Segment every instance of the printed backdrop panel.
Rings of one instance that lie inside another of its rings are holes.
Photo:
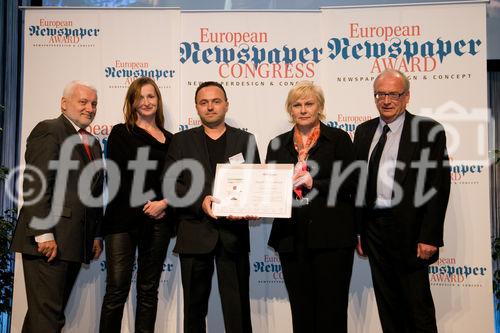
[[[452,190],[445,226],[445,246],[441,252],[441,260],[430,267],[429,271],[436,307],[440,332],[469,332],[478,327],[485,331],[493,331],[489,222],[487,140],[485,4],[448,4],[354,8],[330,8],[315,12],[184,12],[161,9],[150,10],[60,9],[26,11],[23,101],[22,150],[24,154],[26,137],[38,121],[58,116],[62,89],[67,82],[78,79],[93,83],[99,91],[98,115],[89,130],[101,140],[104,150],[112,125],[123,121],[122,110],[124,96],[129,83],[137,76],[151,76],[158,82],[164,99],[167,130],[175,132],[201,125],[194,106],[194,92],[201,81],[214,80],[224,85],[230,104],[227,123],[256,135],[262,161],[265,157],[268,141],[292,127],[284,106],[288,90],[300,80],[312,80],[321,85],[326,95],[326,125],[346,130],[352,137],[357,125],[378,115],[373,99],[373,79],[385,68],[396,68],[407,73],[411,82],[410,112],[427,115],[442,122],[446,129],[451,160]],[[253,332],[285,333],[292,330],[289,304],[278,256],[267,245],[272,220],[265,219],[251,223],[250,285]],[[68,306],[66,332],[97,331],[105,284],[106,264],[104,256],[82,270]],[[349,332],[381,332],[367,260],[356,257],[351,284],[349,310]],[[172,240],[160,287],[156,332],[182,332],[182,291],[178,258],[171,254]],[[22,267],[19,263],[16,267],[12,332],[20,332],[26,306]],[[208,332],[223,332],[222,313],[215,278],[207,323]],[[122,331],[132,333],[134,325],[134,287],[123,318]]]
[[[41,10],[35,9],[25,11],[23,102],[23,117],[21,139],[21,151],[24,156],[26,138],[34,126],[41,120],[58,117],[60,113],[60,103],[63,87],[72,80],[83,80],[95,86],[98,91],[98,109],[96,117],[88,130],[99,138],[105,151],[108,136],[114,124],[123,122],[123,103],[127,87],[135,77],[148,76],[154,78],[161,89],[166,111],[166,128],[175,133],[178,125],[179,93],[178,79],[179,75],[178,54],[180,11],[171,9],[143,10],[91,10],[57,9]],[[67,310],[66,332],[93,332],[98,330],[101,303],[104,293],[106,269],[104,252],[99,260],[83,268],[71,297]],[[177,258],[169,255],[165,263],[162,277],[159,310],[165,320],[160,320],[157,329],[163,333],[168,322],[169,329],[181,329],[180,301]],[[12,332],[20,332],[26,307],[22,265],[17,264],[16,271]],[[133,302],[129,302],[124,317],[123,332],[133,331]],[[130,293],[135,296],[135,289]]]
[[[332,124],[348,131],[352,136],[358,124],[378,115],[373,98],[373,80],[385,68],[393,68],[406,72],[411,84],[411,98],[407,107],[410,112],[431,117],[441,122],[447,133],[447,144],[451,162],[452,187],[445,225],[445,246],[440,250],[441,259],[428,269],[433,293],[440,332],[468,332],[480,327],[486,332],[493,331],[490,237],[490,215],[487,128],[488,111],[487,107],[485,6],[481,4],[447,5],[323,9],[321,17],[321,45],[324,57],[321,63],[321,82],[326,94],[330,120]],[[361,268],[356,264],[351,285],[351,299],[349,313],[351,319],[349,324],[350,330],[360,332],[377,332],[378,321],[373,294],[364,292],[371,287],[370,275],[360,276],[356,271]],[[358,320],[365,321],[361,328]]]
[[[194,96],[197,85],[201,82],[209,80],[221,82],[226,90],[229,102],[229,110],[226,117],[228,124],[253,133],[256,137],[261,159],[265,159],[268,142],[274,137],[292,128],[284,106],[288,91],[297,82],[303,80],[318,80],[318,70],[313,62],[301,60],[301,52],[305,54],[304,50],[315,46],[316,35],[319,29],[318,12],[235,12],[218,12],[206,13],[182,13],[182,35],[180,47],[181,77],[181,105],[180,130],[199,126],[200,122],[194,106]],[[251,228],[251,250],[250,257],[251,271],[250,284],[253,328],[257,332],[291,332],[291,320],[287,294],[284,285],[278,256],[266,245],[271,226],[268,220],[254,222]],[[215,332],[220,332],[223,328],[220,316],[218,320],[208,320],[208,327]],[[212,292],[212,308],[220,307],[216,293]],[[215,284],[213,290],[218,290]]]

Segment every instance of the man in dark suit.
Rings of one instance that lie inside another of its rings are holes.
[[[438,260],[438,247],[443,246],[443,228],[450,190],[450,179],[445,132],[441,125],[432,119],[416,116],[405,110],[410,97],[409,82],[403,73],[395,70],[385,70],[374,80],[374,97],[380,116],[358,126],[355,133],[354,144],[358,160],[368,161],[368,177],[363,177],[367,182],[364,206],[358,210],[357,220],[360,237],[357,249],[360,255],[368,255],[379,314],[384,332],[437,332],[434,306],[428,276],[428,265]]]
[[[27,167],[24,175],[23,190],[24,203],[20,213],[13,239],[11,249],[22,254],[28,309],[23,325],[22,333],[37,332],[60,332],[65,323],[64,311],[82,262],[88,264],[91,258],[97,259],[102,251],[102,242],[99,238],[99,229],[98,224],[102,217],[102,204],[94,203],[102,194],[103,175],[99,168],[87,170],[88,182],[77,188],[84,169],[93,160],[98,160],[102,157],[100,143],[89,133],[84,130],[95,118],[97,103],[97,92],[94,88],[83,82],[73,81],[65,87],[61,101],[61,115],[55,119],[45,120],[37,124],[28,137],[25,158]]]
[[[211,207],[215,199],[211,196],[217,163],[260,163],[259,155],[253,135],[225,124],[225,117],[229,105],[225,90],[219,83],[208,81],[198,86],[195,95],[195,105],[203,126],[177,133],[173,138],[167,156],[165,183],[175,184],[176,195],[182,197],[199,185],[201,193],[190,205],[177,204],[178,231],[176,244],[174,250],[180,257],[184,302],[184,332],[206,332],[205,320],[208,310],[208,305],[215,260],[226,333],[251,332],[249,292],[249,239],[248,218],[217,218],[213,213]],[[185,170],[175,179],[169,179],[169,168],[174,164],[186,166],[194,161],[200,168],[194,174]]]

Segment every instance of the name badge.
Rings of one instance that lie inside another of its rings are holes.
[[[242,153],[239,153],[231,157],[229,157],[229,163],[232,164],[243,164],[245,161],[243,156]]]

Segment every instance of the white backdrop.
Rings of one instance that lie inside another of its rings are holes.
[[[341,46],[349,43],[350,47],[332,48],[329,55],[337,55],[332,61],[322,61],[322,83],[327,97],[327,109],[333,111],[329,116],[350,128],[358,124],[357,119],[377,115],[373,100],[369,98],[374,78],[388,64],[392,63],[394,67],[407,73],[411,83],[411,98],[407,107],[411,112],[427,115],[442,122],[447,131],[448,147],[453,169],[451,193],[445,224],[445,246],[440,251],[441,261],[431,267],[429,276],[431,281],[440,332],[472,332],[480,327],[482,332],[493,332],[491,276],[489,180],[487,148],[487,97],[485,35],[485,10],[483,4],[450,5],[325,9],[322,15],[322,42],[339,40]],[[379,321],[364,317],[366,313],[375,311],[371,291],[365,299],[366,287],[372,289],[369,276],[355,272],[361,266],[355,265],[351,290],[353,295],[349,312],[352,320],[358,315],[358,320],[350,321],[351,330],[357,332],[374,332],[370,325]],[[387,54],[377,59],[370,56],[366,43],[384,43],[387,47]],[[472,39],[475,49],[466,48],[458,49],[461,44],[469,45]],[[473,271],[475,267],[477,274],[458,273],[465,269]],[[405,58],[405,50],[415,55],[410,58]],[[433,57],[426,57],[431,49],[435,52]],[[405,42],[411,42],[411,47],[405,49]],[[340,121],[350,116],[355,118],[349,121]],[[369,37],[361,37],[368,34],[361,28],[367,28]],[[459,170],[470,170],[460,174]],[[389,35],[392,27],[393,36]]]
[[[165,105],[166,128],[173,132],[177,131],[179,111],[179,79],[178,45],[180,36],[180,10],[155,10],[26,10],[25,15],[22,139],[22,156],[24,156],[26,137],[38,121],[60,115],[60,101],[63,87],[70,81],[76,79],[87,81],[98,89],[98,109],[96,117],[89,130],[101,140],[104,148],[112,126],[123,121],[122,109],[125,93],[134,76],[141,75],[154,76],[161,90]],[[103,253],[100,259],[82,270],[68,305],[66,332],[97,332],[101,305],[105,284],[105,258]],[[164,268],[158,311],[162,318],[157,325],[160,332],[181,330],[182,306],[180,279],[178,277],[177,258],[169,255]],[[11,332],[20,332],[26,307],[21,265],[16,265],[14,303]],[[124,328],[133,330],[133,317],[127,314],[133,312],[133,304],[129,302],[124,319]],[[82,36],[86,31],[96,31],[90,36]],[[76,30],[76,37],[71,36]]]
[[[269,139],[291,128],[284,110],[285,95],[294,83],[305,79],[317,81],[323,87],[326,97],[327,124],[353,133],[358,124],[378,115],[372,99],[372,80],[388,65],[408,73],[412,84],[409,111],[428,114],[444,123],[447,130],[452,167],[452,193],[445,226],[445,243],[441,261],[431,267],[429,272],[435,300],[440,332],[469,332],[479,327],[485,332],[493,331],[489,221],[489,177],[487,164],[486,58],[485,13],[484,4],[464,4],[366,7],[362,8],[331,8],[310,12],[181,12],[177,10],[77,10],[71,9],[27,10],[25,14],[25,45],[22,140],[23,150],[28,133],[39,120],[58,116],[62,87],[74,78],[92,82],[99,91],[98,115],[90,130],[101,139],[104,147],[112,125],[123,121],[121,110],[126,89],[133,76],[155,75],[166,103],[166,127],[173,132],[200,125],[194,107],[194,92],[200,81],[217,80],[226,87],[230,104],[227,123],[255,133],[263,160]],[[255,332],[291,332],[290,310],[277,256],[266,245],[272,221],[265,220],[251,225],[251,295],[252,323]],[[68,307],[66,332],[97,332],[100,306],[104,291],[105,261],[103,257],[82,271]],[[367,260],[357,259],[354,266],[349,305],[349,332],[380,332],[374,299]],[[170,250],[162,278],[156,332],[182,332],[182,291],[177,259]],[[26,307],[21,265],[16,265],[16,272],[12,332],[19,332]],[[208,319],[208,332],[223,332],[220,302],[214,285]],[[128,302],[123,324],[123,332],[133,331],[133,302]],[[77,37],[57,38],[48,35],[60,32],[49,29],[70,29]]]

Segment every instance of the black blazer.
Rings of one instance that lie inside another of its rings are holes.
[[[250,251],[248,221],[229,221],[223,217],[215,220],[208,217],[202,210],[201,205],[205,196],[212,194],[214,178],[209,159],[204,130],[202,126],[180,132],[174,135],[168,151],[165,168],[166,176],[166,183],[175,184],[175,189],[177,196],[182,198],[190,190],[194,179],[203,179],[201,194],[196,199],[193,203],[187,206],[176,207],[176,217],[178,221],[177,240],[173,251],[182,254],[201,254],[211,252],[215,247],[219,238],[226,250],[230,252],[246,252]],[[244,131],[226,125],[226,141],[225,160],[229,163],[229,157],[242,153],[246,163],[260,163],[259,155],[254,136]],[[203,174],[192,175],[188,170],[183,170],[176,179],[170,177],[177,176],[168,172],[170,166],[179,160],[182,166],[190,160],[197,160],[203,168]]]
[[[159,200],[163,198],[161,180],[166,154],[173,135],[166,130],[162,130],[166,140],[162,143],[158,141],[142,128],[135,126],[129,132],[124,124],[118,124],[113,127],[108,139],[106,159],[117,163],[119,174],[114,170],[108,168],[108,183],[119,182],[119,188],[117,193],[110,201],[106,208],[102,229],[104,234],[138,231],[144,223],[161,222],[168,223],[167,219],[173,214],[168,208],[165,217],[161,220],[155,220],[148,217],[143,213],[143,207],[146,202],[136,203],[133,207],[131,203],[132,189],[134,173],[128,166],[129,161],[136,160],[139,148],[145,147],[149,149],[148,160],[156,162],[156,168],[147,170],[144,181],[136,191],[141,193],[152,191],[152,197],[148,200]],[[170,232],[173,234],[173,224]]]
[[[82,203],[78,195],[78,182],[85,166],[90,162],[85,152],[83,144],[76,145],[71,153],[71,160],[79,162],[77,169],[69,171],[62,202],[53,202],[54,190],[57,172],[48,168],[49,160],[58,160],[61,147],[65,140],[73,135],[78,135],[70,121],[63,114],[56,119],[46,120],[37,124],[28,137],[25,156],[26,164],[39,169],[47,182],[47,187],[41,199],[32,205],[22,207],[15,230],[11,248],[14,251],[32,255],[39,255],[34,237],[49,232],[53,233],[58,246],[58,258],[62,260],[88,263],[92,257],[92,246],[94,238],[100,235],[100,224],[103,212],[102,206],[91,208]],[[62,206],[62,213],[58,216],[53,216],[55,226],[49,229],[41,230],[30,227],[30,223],[33,217],[44,218],[49,215],[52,208],[58,205]],[[24,174],[33,176],[34,181],[23,181],[23,192],[38,194],[42,188],[42,183],[39,178],[28,170]],[[93,197],[97,197],[102,194],[103,182],[103,174],[102,170],[96,173],[91,182],[90,186]],[[101,159],[102,153],[99,141],[96,139],[91,147],[92,154],[94,159]],[[24,200],[30,199],[25,195]]]
[[[307,237],[305,247],[313,249],[322,249],[354,246],[356,239],[354,224],[354,183],[355,179],[353,174],[340,184],[337,199],[332,205],[327,204],[332,184],[340,181],[332,178],[332,170],[335,163],[340,163],[342,172],[354,161],[354,153],[351,139],[347,133],[339,129],[329,127],[321,123],[320,128],[320,136],[316,144],[309,152],[308,162],[317,163],[318,170],[311,170],[311,165],[307,165],[313,178],[313,188],[306,195],[310,196],[317,190],[317,195],[313,196],[308,205],[293,208],[291,219],[274,219],[268,245],[278,252],[290,252],[296,249],[303,237],[300,231],[304,230]],[[292,130],[282,134],[272,140],[267,147],[266,163],[298,163],[297,152],[294,147]],[[278,147],[275,151],[273,147]]]
[[[398,223],[395,231],[394,247],[399,249],[402,261],[407,264],[413,265],[417,262],[416,253],[417,243],[421,242],[439,247],[443,245],[443,234],[444,222],[450,191],[450,172],[446,147],[446,138],[444,129],[439,123],[431,119],[413,115],[406,111],[398,153],[397,161],[402,163],[403,169],[396,169],[394,182],[401,186],[403,193],[402,200],[391,209]],[[413,161],[420,161],[421,155],[426,150],[429,154],[428,160],[436,163],[436,167],[427,172],[424,189],[426,194],[431,188],[437,192],[426,202],[419,206],[415,206],[415,193],[418,169],[409,167]],[[374,134],[379,123],[378,117],[358,126],[355,133],[354,143],[357,160],[367,161],[370,147]],[[369,223],[369,211],[363,207],[358,210],[356,219],[362,242],[366,223]],[[438,259],[438,252],[430,260],[424,261],[419,259],[420,264],[430,264]],[[412,138],[412,122],[417,125],[416,130]]]

